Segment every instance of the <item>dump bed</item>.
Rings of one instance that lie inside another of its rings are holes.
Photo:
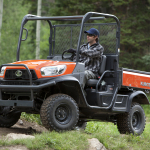
[[[144,89],[148,89],[149,91],[150,87],[150,72],[147,72],[135,70],[123,68],[122,82],[122,86],[137,88]]]

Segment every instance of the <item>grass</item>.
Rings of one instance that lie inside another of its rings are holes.
[[[40,115],[36,114],[28,114],[24,112],[21,113],[21,118],[26,120],[27,121],[31,122],[35,122],[39,124],[40,125],[42,125],[40,118]]]
[[[35,139],[23,139],[10,141],[10,142],[6,140],[1,140],[0,142],[0,146],[17,145],[25,145],[28,149],[33,150],[38,150],[51,149],[64,150],[68,150],[72,149],[77,150],[83,150],[88,148],[88,143],[87,139],[89,135],[87,134],[76,131],[72,131],[68,132],[58,133],[53,131],[53,132],[39,134],[35,134]]]
[[[39,134],[35,134],[35,139],[23,139],[11,141],[4,140],[0,140],[0,146],[19,145],[25,145],[28,149],[33,150],[49,150],[53,149],[60,150],[87,150],[88,146],[88,141],[86,140],[92,138],[96,138],[107,148],[105,149],[114,150],[142,150],[146,150],[150,149],[150,106],[146,105],[142,105],[145,112],[146,116],[147,123],[144,131],[142,135],[138,136],[128,135],[121,135],[118,131],[116,126],[112,123],[102,122],[90,122],[88,123],[85,131],[74,131],[59,133],[53,131],[53,132]],[[41,124],[40,118],[39,115],[31,115],[24,113],[22,113],[22,118],[32,122],[36,122],[40,124]]]
[[[97,138],[101,143],[103,143],[106,148],[106,149],[113,150],[128,150],[126,149],[133,150],[146,150],[150,149],[150,136],[149,138],[150,132],[150,123],[147,123],[145,130],[143,134],[139,136],[127,135],[122,135],[118,132],[117,127],[110,123],[93,122],[89,122],[85,131],[74,131],[59,133],[53,131],[53,132],[39,134],[35,134],[35,139],[23,139],[11,141],[3,140],[0,141],[0,146],[17,145],[25,145],[28,149],[33,150],[46,150],[50,149],[63,150],[86,150],[88,147],[88,143],[87,139],[93,138]]]
[[[87,126],[86,130],[90,131],[94,137],[98,139],[100,142],[104,144],[104,145],[107,149],[116,150],[124,150],[128,149],[139,150],[141,149],[142,150],[150,149],[150,136],[149,138],[150,130],[150,123],[147,124],[144,133],[140,136],[126,135],[122,135],[118,132],[117,127],[118,126],[115,126],[111,123],[105,123],[91,122],[92,126],[92,128],[90,128],[91,125]],[[95,129],[97,130],[92,130]]]

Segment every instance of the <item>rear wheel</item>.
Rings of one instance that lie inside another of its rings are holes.
[[[143,108],[137,103],[133,103],[131,107],[130,112],[122,114],[119,114],[117,117],[117,125],[118,129],[121,134],[127,134],[125,133],[131,134],[129,133],[140,135],[144,131],[146,119],[145,118],[145,114]]]
[[[42,123],[46,128],[50,130],[61,131],[69,130],[74,129],[74,128],[78,121],[79,116],[79,112],[78,107],[76,103],[70,96],[63,94],[56,94],[47,98],[43,103],[41,108],[40,115]]]
[[[19,119],[21,114],[22,113],[14,110],[11,110],[10,107],[0,107],[0,127],[7,127],[8,128],[14,125],[15,123],[16,125],[16,123]]]

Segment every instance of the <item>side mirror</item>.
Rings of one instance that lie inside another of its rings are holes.
[[[26,31],[26,35],[25,39],[21,39],[21,41],[25,41],[27,38],[28,34],[28,30],[25,28],[22,29]]]

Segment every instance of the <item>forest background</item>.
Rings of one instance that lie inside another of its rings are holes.
[[[119,57],[120,62],[119,66],[121,67],[140,70],[145,71],[150,71],[149,67],[150,65],[150,0],[89,0],[42,0],[42,12],[41,16],[58,16],[79,15],[83,15],[87,12],[91,11],[95,12],[106,13],[115,15],[119,18],[121,25],[121,34],[120,59]],[[17,46],[19,35],[22,18],[27,14],[37,14],[37,0],[3,0],[3,8],[2,27],[1,31],[0,52],[0,64],[8,63],[16,61],[16,56]],[[35,35],[31,35],[33,36],[28,36],[27,44],[22,44],[21,53],[22,59],[35,59],[35,55],[36,39]],[[41,27],[40,57],[49,55],[48,54],[48,39],[46,39],[45,34],[48,30],[46,25],[42,22]],[[31,33],[36,31],[36,23],[29,23],[28,30],[32,31]]]

